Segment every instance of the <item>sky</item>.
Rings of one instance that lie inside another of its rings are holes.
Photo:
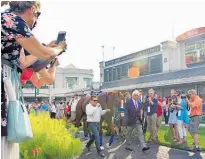
[[[87,0],[81,1],[60,0],[56,1],[41,1],[42,6],[41,9],[42,14],[39,19],[38,24],[34,31],[34,35],[42,42],[47,43],[53,40],[56,40],[59,31],[67,31],[67,38],[68,49],[60,58],[61,67],[72,64],[81,69],[93,69],[94,73],[94,81],[99,81],[100,75],[99,62],[103,61],[102,50],[102,45],[104,45],[105,61],[113,59],[113,47],[115,47],[114,54],[115,58],[148,48],[157,45],[166,40],[173,40],[179,35],[189,30],[199,27],[205,26],[205,22],[204,18],[205,12],[204,8],[205,4],[205,1],[174,1],[158,1],[154,0],[150,1],[135,1],[123,0],[119,1],[115,0],[106,0],[102,1],[98,0],[88,1]]]

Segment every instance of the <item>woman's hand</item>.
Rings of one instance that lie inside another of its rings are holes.
[[[46,47],[57,47],[59,45],[57,45],[55,40],[53,41],[51,41],[48,45],[47,43]]]
[[[58,44],[57,48],[58,46],[61,50],[62,48],[62,52],[66,50],[67,46],[67,45],[66,41],[62,41]]]

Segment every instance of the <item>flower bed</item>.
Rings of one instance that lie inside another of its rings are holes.
[[[60,120],[50,119],[48,113],[44,113],[42,112],[37,116],[36,116],[32,113],[31,112],[30,117],[34,138],[26,142],[20,144],[20,153],[22,158],[25,159],[65,159],[72,158],[79,155],[82,151],[82,144],[80,140],[73,137],[73,135],[77,132],[77,128],[74,128],[74,126],[70,125],[68,131],[65,126],[66,124],[65,120]]]

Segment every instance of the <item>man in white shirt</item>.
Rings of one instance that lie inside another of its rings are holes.
[[[72,100],[71,111],[71,119],[72,121],[75,120],[76,116],[76,107],[78,102],[77,97],[76,95]]]
[[[100,147],[100,138],[99,134],[100,124],[101,116],[110,111],[110,109],[102,110],[102,108],[100,104],[99,105],[98,100],[97,96],[91,96],[90,104],[86,105],[86,110],[87,120],[88,126],[92,132],[93,135],[92,136],[88,143],[87,143],[86,147],[90,152],[90,147],[93,142],[95,141],[97,151],[100,157],[105,157],[105,156],[102,152],[101,148]]]
[[[51,111],[51,116],[49,117],[54,118],[56,118],[56,108],[54,100],[51,105],[51,109],[50,107]]]

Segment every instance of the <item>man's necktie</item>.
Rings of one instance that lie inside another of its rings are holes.
[[[138,108],[138,103],[139,102],[135,101],[135,106],[137,110]]]

